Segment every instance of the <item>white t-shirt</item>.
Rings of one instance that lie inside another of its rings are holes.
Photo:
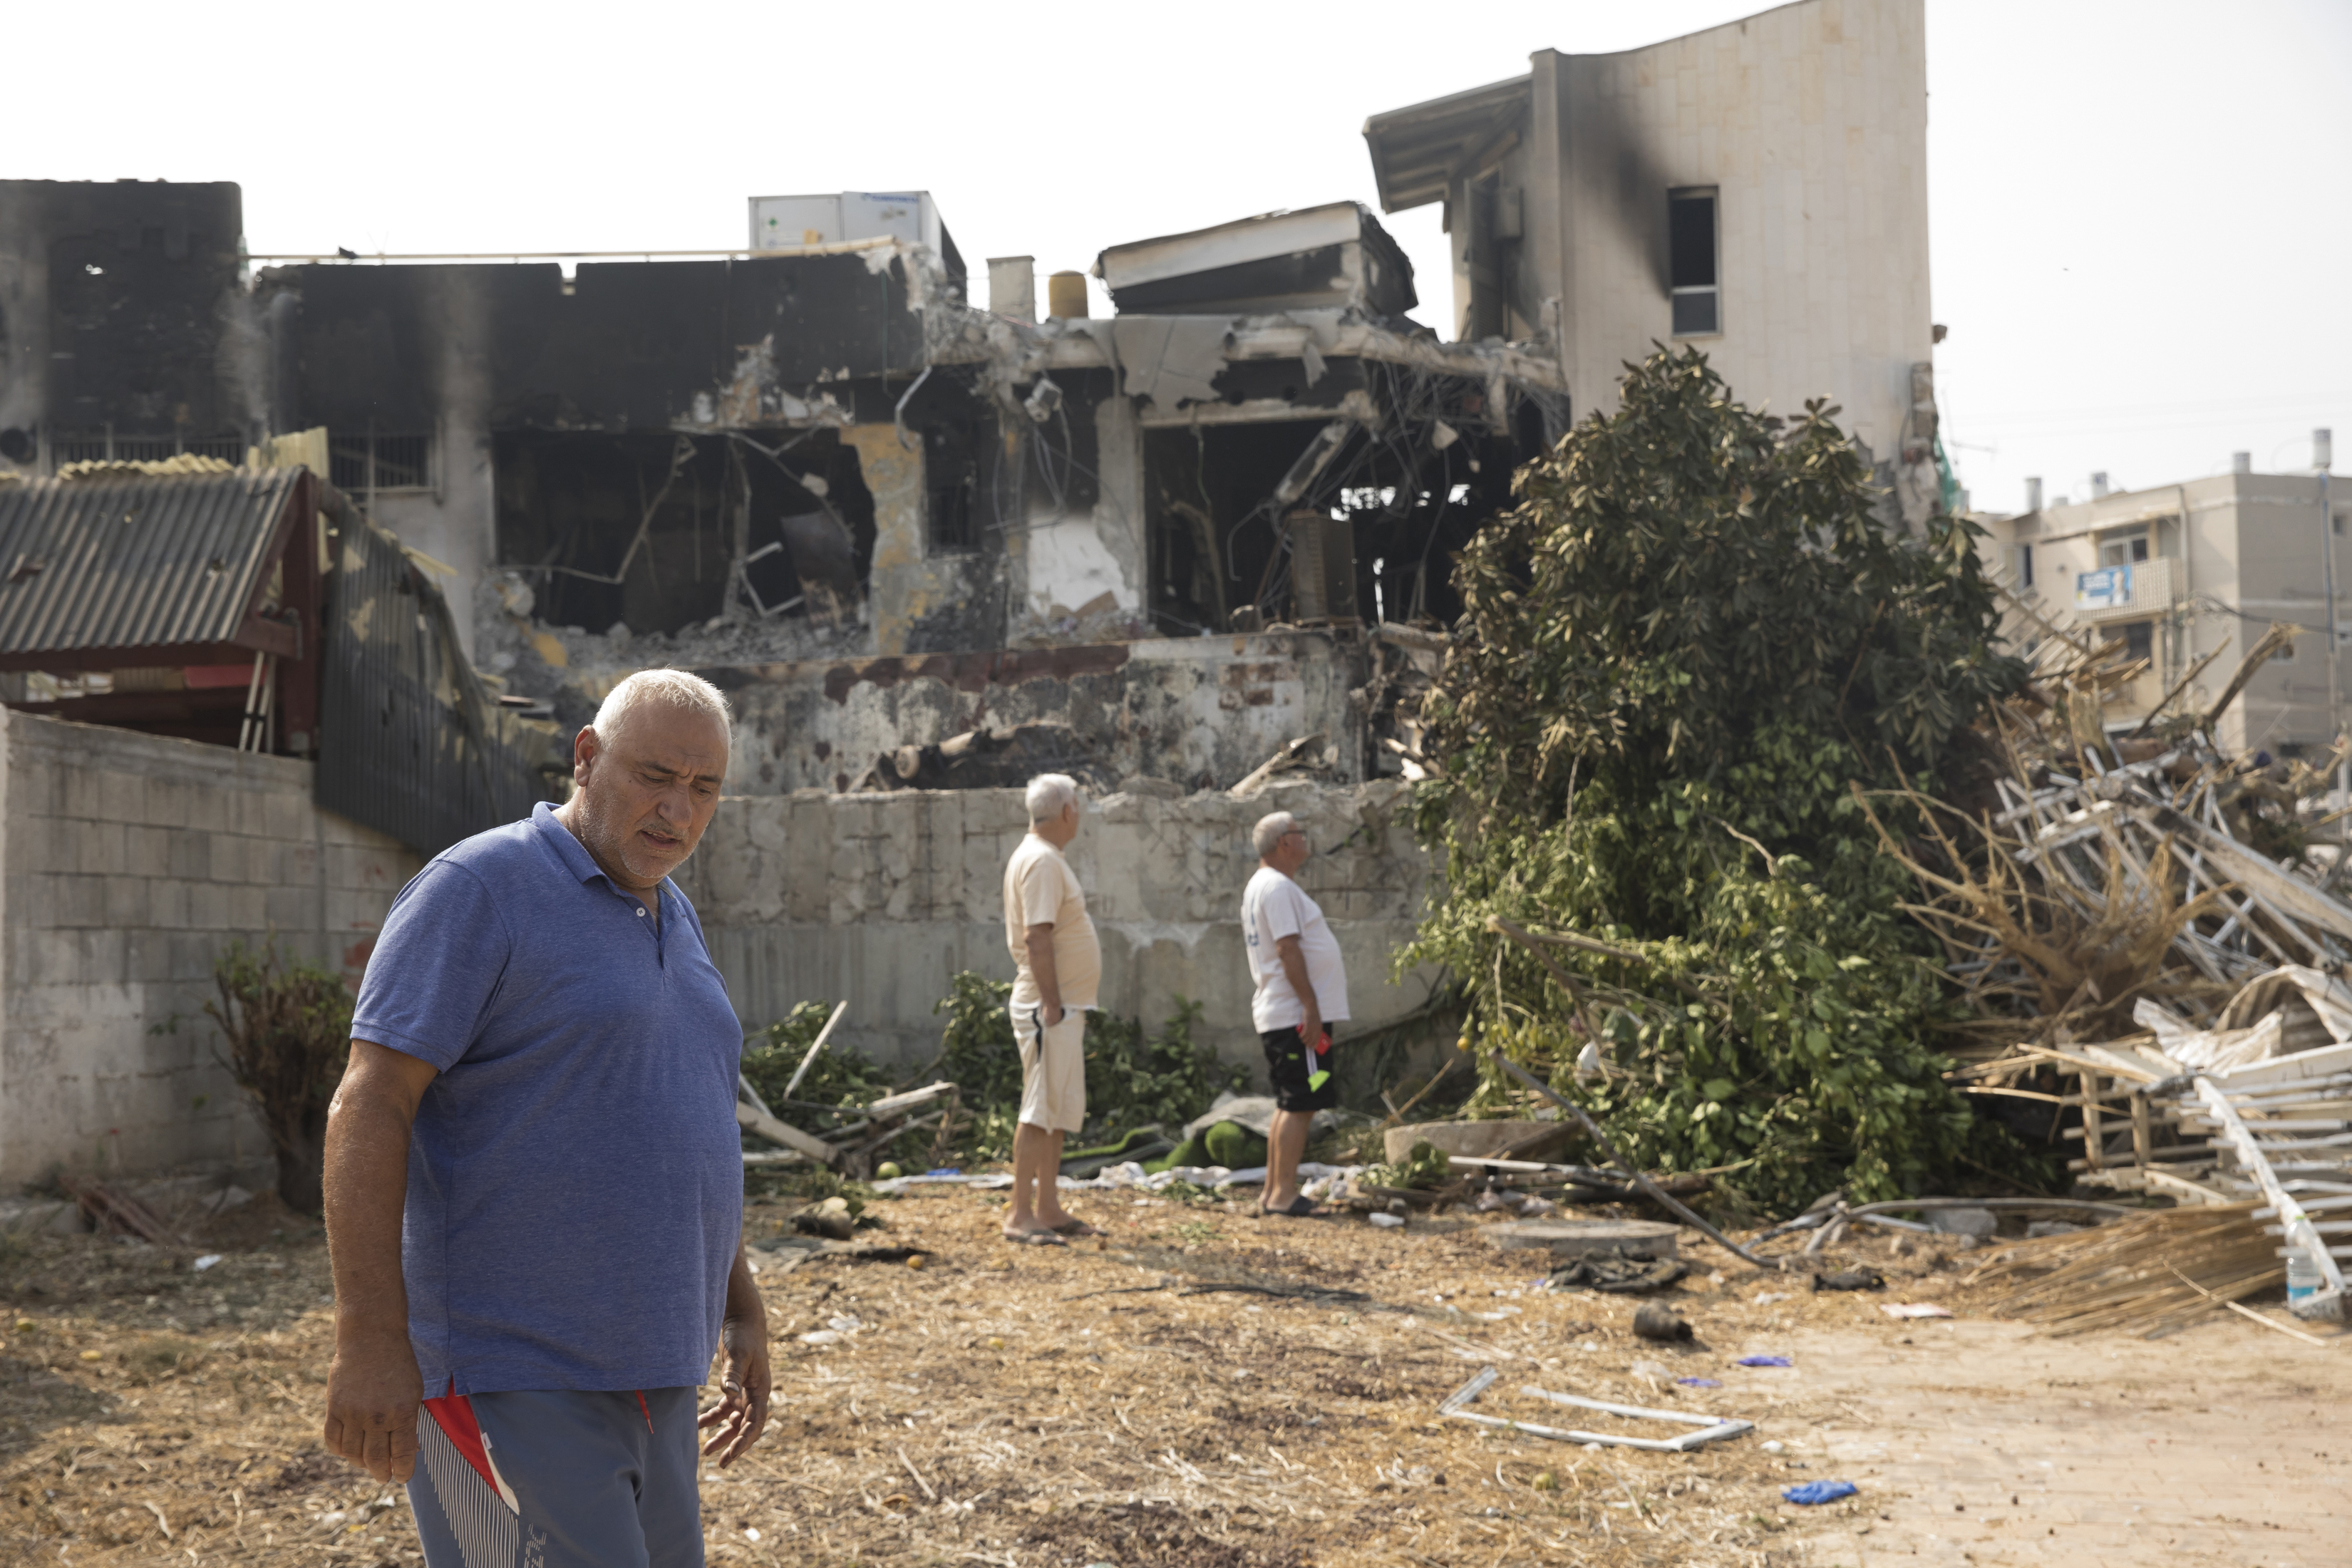
[[[1282,966],[1276,944],[1284,937],[1297,936],[1309,984],[1313,987],[1321,1017],[1327,1024],[1349,1018],[1344,964],[1337,941],[1318,906],[1289,876],[1262,865],[1245,887],[1242,906],[1247,957],[1255,987],[1252,1005],[1254,1025],[1262,1033],[1301,1025],[1305,1011]]]

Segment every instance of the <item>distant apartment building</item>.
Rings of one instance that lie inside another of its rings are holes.
[[[1548,339],[1557,346],[1576,417],[1612,408],[1624,362],[1644,358],[1654,342],[1699,346],[1742,401],[1793,416],[1810,397],[1832,399],[1914,522],[1933,511],[1937,499],[1927,181],[1926,33],[1923,0],[1801,0],[1743,20],[1644,47],[1602,56],[1536,51],[1528,75],[1371,117],[1364,127],[1384,211],[1442,204],[1453,254],[1453,330],[1458,338]]]
[[[2148,670],[2112,696],[2105,720],[2109,731],[2133,727],[2207,656],[2220,650],[2186,693],[2186,706],[2203,707],[2222,690],[2242,658],[2274,620],[2305,628],[2287,650],[2269,662],[2217,726],[2216,742],[2224,748],[2294,755],[2325,748],[2337,733],[2341,717],[2331,711],[2326,646],[2328,553],[2334,551],[2339,625],[2352,620],[2352,553],[2346,530],[2352,516],[2352,480],[2338,477],[2326,486],[2328,518],[2322,511],[2323,479],[2316,474],[2260,474],[2241,471],[2048,506],[1989,523],[2000,572],[2024,608],[2009,618],[2011,638],[2023,647],[2061,632],[2124,642],[2131,654],[2149,660]],[[2339,689],[2352,698],[2352,660],[2339,650]]]

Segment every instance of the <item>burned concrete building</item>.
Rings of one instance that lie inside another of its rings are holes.
[[[751,744],[740,787],[760,792],[900,784],[886,758],[974,731],[1044,726],[1022,753],[1112,782],[1140,774],[1191,787],[1230,784],[1293,737],[1326,732],[1339,782],[1397,767],[1365,722],[1381,656],[1367,626],[1449,617],[1448,552],[1507,499],[1509,471],[1567,424],[1557,360],[1524,344],[1446,345],[1404,315],[1416,302],[1409,264],[1366,209],[1347,202],[1106,249],[1099,263],[1116,315],[1039,314],[1025,261],[992,264],[989,309],[970,303],[965,266],[926,196],[903,198],[918,220],[895,230],[700,258],[434,262],[243,258],[235,186],[0,184],[1,307],[13,335],[0,393],[0,454],[27,474],[96,456],[236,453],[270,433],[324,428],[332,483],[441,572],[464,646],[480,668],[577,723],[617,674],[649,662],[697,668],[734,691]]]

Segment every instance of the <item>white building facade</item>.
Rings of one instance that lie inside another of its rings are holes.
[[[2130,654],[2149,659],[2149,670],[2113,694],[2104,721],[2110,731],[2134,725],[2210,654],[2179,706],[2203,710],[2223,690],[2243,657],[2274,620],[2302,628],[2288,650],[2267,662],[2216,727],[2215,742],[2228,751],[2294,755],[2324,750],[2337,734],[2342,717],[2332,710],[2327,647],[2329,561],[2338,587],[2337,625],[2352,620],[2351,480],[2316,475],[2235,472],[2063,504],[1989,522],[2001,574],[2023,608],[2010,618],[2010,637],[2021,647],[2057,631],[2124,642]],[[2337,652],[2336,692],[2352,697],[2352,645]]]
[[[1927,92],[1924,0],[1801,0],[1741,21],[1623,53],[1580,56],[1538,50],[1526,76],[1372,117],[1364,127],[1385,211],[1443,203],[1454,260],[1454,332],[1462,339],[1546,337],[1557,345],[1577,417],[1612,408],[1622,368],[1660,342],[1700,347],[1743,402],[1793,416],[1810,397],[1832,398],[1914,521],[1933,510],[1935,478],[1927,173]]]

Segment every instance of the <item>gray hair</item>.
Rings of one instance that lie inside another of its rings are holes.
[[[1282,838],[1290,832],[1300,830],[1300,826],[1290,812],[1277,811],[1265,816],[1257,822],[1253,830],[1253,844],[1261,860],[1271,855]]]
[[[626,716],[640,706],[655,704],[701,713],[717,720],[731,749],[731,722],[725,697],[714,685],[698,676],[670,668],[639,670],[623,679],[605,696],[590,727],[607,743]]]
[[[1076,805],[1079,796],[1078,784],[1070,775],[1059,773],[1045,773],[1033,778],[1025,788],[1025,801],[1029,820],[1033,826],[1057,820],[1066,807]]]

